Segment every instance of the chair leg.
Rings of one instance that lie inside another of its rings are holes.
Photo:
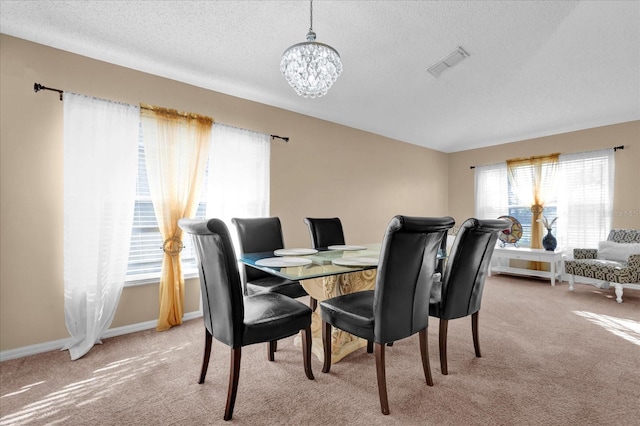
[[[617,303],[622,303],[623,289],[623,288],[622,284],[618,283],[615,283],[615,289],[616,299]]]
[[[317,307],[317,299],[314,298],[310,296],[310,307],[313,313],[315,311]]]
[[[327,373],[330,371],[331,363],[331,325],[323,320],[322,323],[322,332],[324,355],[324,359],[322,371],[323,373]]]
[[[303,360],[305,373],[308,379],[314,380],[314,378],[311,367],[311,348],[312,340],[311,329],[310,325],[305,328],[302,335]]]
[[[474,346],[476,357],[481,357],[480,345],[479,342],[478,325],[479,315],[479,311],[472,314],[472,331]]]
[[[428,347],[428,340],[427,329],[426,327],[419,332],[419,341],[421,353],[424,375],[428,386],[433,386],[433,381],[431,372],[429,356]]]
[[[241,347],[236,348],[232,348],[231,352],[230,373],[227,399],[224,417],[225,421],[231,420],[232,416],[237,393],[241,360]]]
[[[448,320],[440,319],[439,326],[439,351],[440,357],[441,373],[444,375],[448,375],[447,360],[447,340]]]
[[[200,384],[204,383],[209,363],[212,344],[212,336],[205,327],[205,345],[203,361],[200,376],[198,383]]]
[[[569,276],[569,291],[574,291],[574,276],[575,275],[571,274]]]
[[[267,343],[267,356],[269,361],[274,361],[274,355],[277,349],[277,341],[271,341]]]
[[[373,341],[367,341],[367,353],[373,353]]]
[[[386,384],[385,363],[385,344],[381,343],[375,342],[375,352],[376,364],[377,378],[381,410],[384,415],[388,415],[390,413],[388,404],[388,400]]]

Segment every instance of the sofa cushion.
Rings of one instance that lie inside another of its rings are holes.
[[[640,278],[639,271],[627,266],[625,262],[620,262],[597,259],[582,259],[578,260],[566,260],[564,266],[567,274],[575,275],[595,279],[624,284],[638,282]]]
[[[609,234],[607,240],[620,243],[640,243],[640,230],[636,229],[612,229]]]
[[[634,254],[640,254],[640,243],[619,243],[611,241],[602,241],[599,242],[597,258],[607,260],[622,262],[627,262],[629,257]]]

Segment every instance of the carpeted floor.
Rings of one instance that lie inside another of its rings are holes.
[[[480,339],[483,357],[475,359],[470,329],[470,317],[449,322],[449,376],[441,376],[438,355],[437,319],[430,319],[429,336],[430,357],[435,387],[426,386],[422,372],[417,336],[398,342],[387,350],[387,382],[391,415],[383,416],[379,408],[374,357],[363,349],[332,366],[330,374],[321,373],[321,362],[313,356],[314,382],[305,379],[301,354],[291,338],[279,342],[275,362],[267,362],[264,344],[243,348],[240,382],[232,423],[263,425],[595,425],[639,425],[640,417],[640,290],[625,290],[623,304],[616,303],[613,291],[580,284],[572,294],[565,282],[551,288],[548,282],[496,275],[487,280],[480,318]],[[204,339],[202,319],[196,319],[165,332],[148,331],[107,339],[79,361],[70,361],[68,352],[51,352],[0,363],[0,425],[28,424],[103,425],[197,425],[222,424],[229,372],[229,348],[215,343],[206,383],[197,385]]]

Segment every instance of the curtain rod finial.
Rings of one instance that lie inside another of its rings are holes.
[[[34,83],[34,92],[38,92],[41,90],[46,90],[55,91],[59,93],[59,98],[61,102],[63,99],[63,92],[62,90],[50,88],[42,85],[38,83]]]

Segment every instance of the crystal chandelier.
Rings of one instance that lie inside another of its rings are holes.
[[[307,36],[307,41],[293,45],[284,51],[280,66],[280,70],[287,81],[299,96],[314,98],[324,96],[342,72],[342,64],[338,52],[330,46],[315,41],[317,35],[313,31],[313,0],[310,1],[310,27]]]

